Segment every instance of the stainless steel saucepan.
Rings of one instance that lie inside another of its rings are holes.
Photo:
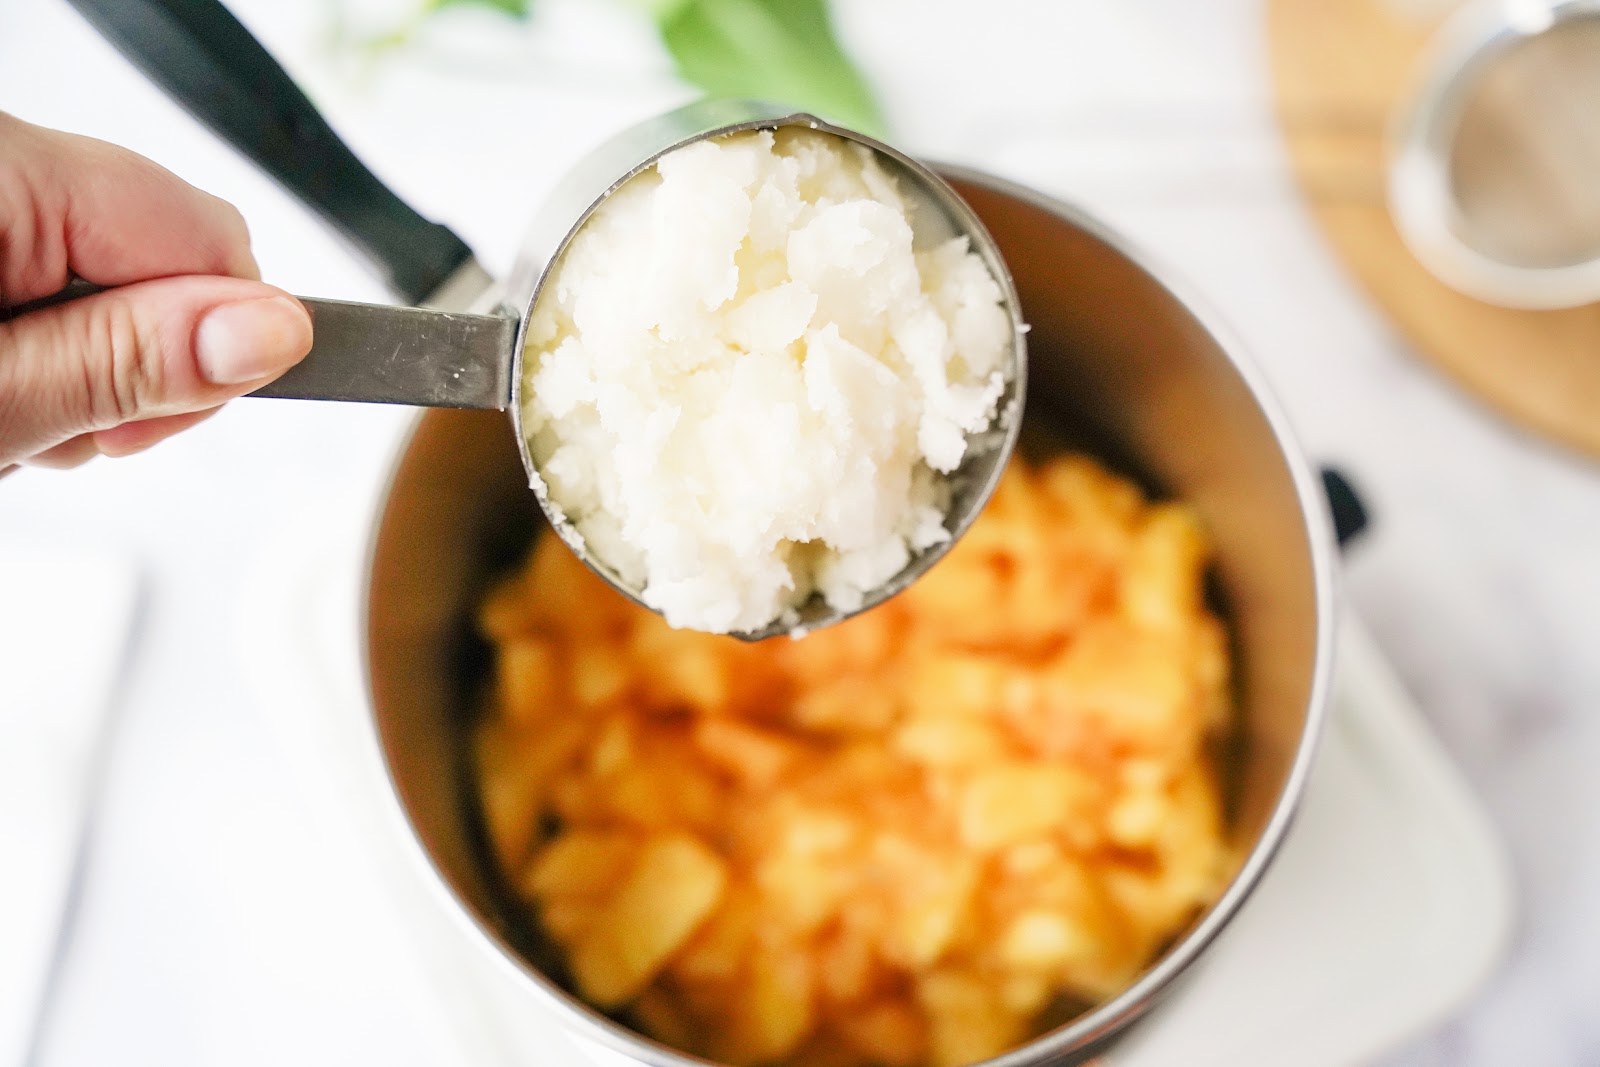
[[[1205,981],[1194,965],[1252,894],[1282,840],[1304,789],[1328,699],[1333,654],[1335,554],[1322,488],[1290,437],[1281,414],[1235,341],[1175,284],[1146,264],[1123,240],[1071,206],[975,170],[941,168],[992,231],[1013,270],[1031,331],[1026,433],[1084,448],[1159,494],[1184,499],[1199,510],[1214,543],[1213,596],[1233,635],[1238,731],[1218,757],[1225,788],[1230,883],[1124,991],[1082,1014],[1057,1018],[1042,1035],[983,1067],[1055,1067],[1087,1061],[1153,1008],[1181,977]],[[704,1067],[704,1063],[653,1041],[583,1003],[558,981],[555,954],[497,874],[476,816],[477,794],[467,747],[491,665],[472,621],[486,592],[545,532],[522,484],[520,462],[495,417],[482,412],[429,411],[403,448],[377,516],[367,576],[364,628],[370,708],[384,765],[428,875],[470,923],[469,939],[505,977],[492,990],[514,989],[503,1030],[538,1030],[525,1016],[554,1018],[567,1032],[654,1067]]]

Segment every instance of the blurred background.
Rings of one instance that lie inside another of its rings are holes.
[[[1508,951],[1490,978],[1382,1057],[1390,1065],[1600,1064],[1600,780],[1600,552],[1600,476],[1583,427],[1600,425],[1591,369],[1541,355],[1596,327],[1592,305],[1523,328],[1483,319],[1384,263],[1360,226],[1383,216],[1384,178],[1369,165],[1410,59],[1452,5],[1446,0],[1205,0],[833,0],[830,36],[786,36],[748,0],[231,0],[229,6],[287,68],[366,163],[419,210],[457,230],[493,272],[508,267],[526,217],[567,167],[617,128],[712,90],[780,96],[877,130],[921,157],[974,164],[1087,207],[1175,270],[1240,335],[1289,411],[1307,453],[1344,469],[1363,491],[1375,523],[1347,560],[1345,592],[1484,808],[1512,863],[1520,912]],[[61,473],[27,470],[0,483],[0,834],[47,875],[0,888],[0,958],[35,961],[0,985],[0,1055],[40,1064],[438,1063],[448,1024],[428,1008],[427,976],[396,954],[379,876],[353,862],[326,807],[336,801],[327,766],[283,702],[266,698],[282,665],[261,638],[260,607],[316,538],[353,537],[410,417],[404,410],[248,400],[150,453]],[[0,106],[27,120],[123,143],[242,208],[265,279],[299,294],[381,301],[383,290],[322,225],[154,89],[61,0],[0,0]],[[1534,372],[1557,376],[1555,408],[1521,399]],[[1317,65],[1340,48],[1356,61]]]

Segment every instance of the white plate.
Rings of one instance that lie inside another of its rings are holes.
[[[1300,815],[1263,883],[1200,963],[1160,1008],[1105,1057],[1110,1067],[1294,1064],[1299,1067],[1345,1067],[1372,1059],[1435,1026],[1466,1001],[1490,973],[1506,947],[1513,916],[1510,868],[1484,816],[1364,630],[1348,618],[1342,632],[1334,712]],[[391,924],[392,937],[362,937],[396,947],[394,957],[372,962],[375,996],[409,996],[412,1016],[432,1034],[454,1034],[449,1060],[479,1066],[595,1061],[624,1064],[624,1058],[584,1045],[584,1054],[518,992],[513,970],[479,946],[436,883],[423,876],[397,815],[386,803],[386,785],[368,734],[358,655],[360,549],[364,520],[331,525],[326,519],[315,529],[287,530],[250,582],[240,622],[240,643],[266,711],[328,805],[330,833],[343,835],[354,877],[386,898],[360,921]]]

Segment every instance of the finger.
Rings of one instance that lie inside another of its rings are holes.
[[[40,453],[74,436],[118,427],[127,422],[208,409],[267,383],[304,357],[311,345],[311,320],[302,305],[284,292],[258,282],[214,277],[183,277],[133,284],[23,315],[0,325],[0,464]]]
[[[100,454],[113,458],[127,456],[144,450],[178,433],[191,428],[211,417],[220,409],[221,405],[201,410],[129,422],[117,427],[96,432],[92,435],[95,447]]]
[[[111,429],[78,435],[22,461],[24,465],[55,469],[74,468],[98,456],[117,458],[137,453],[204,421],[220,410],[220,405],[209,409],[130,422]]]
[[[63,470],[77,467],[100,454],[91,434],[82,434],[69,439],[21,461],[23,465],[48,469]]]
[[[0,112],[0,235],[0,306],[11,306],[58,292],[74,275],[104,286],[182,274],[222,275],[254,279],[259,277],[243,218],[230,204],[197,189],[138,154],[94,139],[43,129]]]

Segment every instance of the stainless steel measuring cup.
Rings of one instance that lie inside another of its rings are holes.
[[[998,282],[1012,323],[1009,373],[993,428],[971,440],[961,466],[950,476],[949,540],[915,555],[900,573],[865,597],[860,612],[900,592],[935,563],[966,530],[990,495],[1018,437],[1026,374],[1025,340],[1013,281],[993,239],[967,203],[931,169],[876,139],[776,105],[743,100],[703,100],[638,124],[604,143],[571,171],[536,213],[509,277],[496,283],[457,235],[411,210],[356,159],[274,60],[216,0],[69,0],[122,52],[205,124],[263,168],[344,235],[410,307],[300,298],[314,319],[314,348],[300,365],[253,395],[270,397],[392,403],[433,407],[506,410],[532,487],[557,533],[607,582],[641,605],[645,601],[605,561],[589,554],[581,537],[549,498],[521,425],[521,370],[526,328],[544,281],[584,222],[616,189],[677,147],[742,131],[802,125],[866,146],[894,177],[912,209],[912,230],[919,244],[964,235]],[[737,636],[754,639],[825,626],[850,616],[813,595],[792,625],[781,620]]]

